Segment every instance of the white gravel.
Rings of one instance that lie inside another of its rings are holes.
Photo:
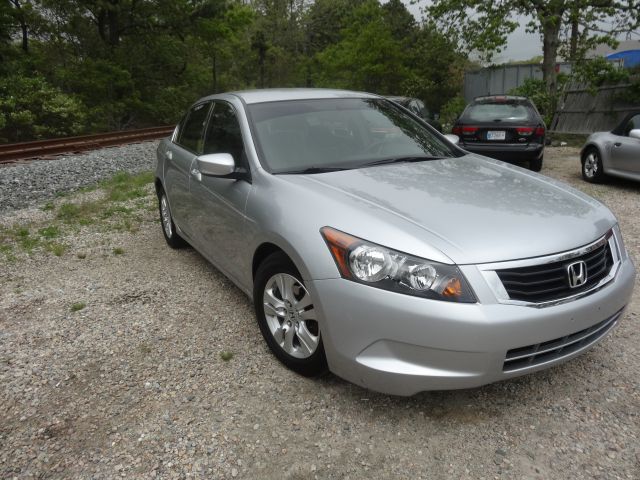
[[[302,378],[284,368],[269,353],[259,333],[250,303],[244,295],[193,250],[174,251],[166,247],[154,212],[144,208],[138,232],[106,232],[99,225],[87,226],[63,239],[71,248],[61,257],[37,253],[0,264],[0,478],[86,478],[409,479],[523,479],[640,479],[640,287],[619,327],[602,343],[576,360],[544,372],[472,390],[424,393],[411,398],[391,397],[367,391],[332,376],[314,380]],[[593,188],[580,180],[576,149],[548,150],[544,173],[569,182],[606,202],[618,216],[631,254],[636,261],[640,258],[639,184],[621,181]],[[14,212],[13,220],[33,218],[33,209]],[[71,313],[71,304],[86,301],[85,309]],[[234,353],[227,363],[220,356],[222,350]],[[114,256],[113,247],[122,247],[126,253]]]
[[[154,141],[96,150],[77,155],[63,156],[53,160],[40,160],[15,164],[0,165],[0,213],[6,211],[42,203],[62,193],[93,185],[100,181],[111,177],[119,171],[127,171],[133,173],[152,169],[157,143]]]

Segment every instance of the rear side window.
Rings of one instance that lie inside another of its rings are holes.
[[[201,153],[203,148],[204,128],[210,108],[211,102],[204,103],[194,106],[189,113],[181,129],[177,143],[183,147],[195,153]]]
[[[492,122],[498,120],[512,122],[535,121],[535,115],[533,108],[520,102],[511,102],[487,103],[483,102],[470,105],[464,112],[460,119],[466,122]]]

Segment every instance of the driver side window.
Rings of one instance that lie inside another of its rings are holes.
[[[240,125],[235,112],[232,106],[225,102],[218,101],[214,103],[214,108],[209,121],[205,138],[203,154],[224,153],[228,153],[232,155],[237,166],[248,169],[244,148]]]

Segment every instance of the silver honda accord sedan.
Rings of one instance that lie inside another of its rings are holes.
[[[621,319],[634,287],[635,269],[626,252],[615,216],[599,202],[561,183],[512,165],[465,152],[410,112],[380,96],[346,91],[307,89],[240,91],[201,98],[190,108],[170,138],[160,141],[157,153],[156,181],[163,234],[169,246],[191,245],[254,300],[257,323],[266,342],[280,362],[302,375],[313,376],[328,370],[353,383],[384,393],[409,396],[421,391],[473,387],[547,368],[579,355],[607,335]]]

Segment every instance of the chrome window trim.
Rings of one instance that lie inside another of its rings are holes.
[[[614,226],[603,236],[588,245],[572,250],[546,256],[510,261],[481,264],[477,266],[499,303],[508,305],[527,306],[537,308],[542,308],[561,304],[573,301],[591,294],[600,289],[614,279],[621,265],[621,257],[619,247],[620,243],[617,237],[617,230]],[[567,260],[584,255],[603,246],[608,241],[613,263],[608,275],[602,279],[598,283],[587,290],[563,298],[541,302],[530,302],[511,299],[496,272],[498,270],[542,265]]]

